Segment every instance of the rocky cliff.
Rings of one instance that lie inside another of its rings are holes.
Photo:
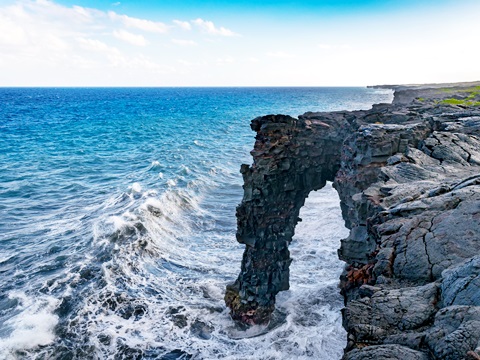
[[[244,197],[237,209],[237,240],[246,246],[239,275],[235,283],[227,287],[225,298],[233,319],[246,325],[267,323],[274,309],[276,293],[289,288],[289,266],[291,262],[288,246],[292,239],[300,210],[310,191],[319,189],[332,180],[340,196],[343,216],[351,235],[341,241],[338,257],[347,264],[340,280],[340,288],[345,300],[342,322],[349,335],[344,359],[480,359],[480,106],[480,87],[459,84],[447,88],[396,88],[394,104],[379,104],[367,111],[316,113],[307,113],[297,118],[280,115],[265,116],[252,120],[251,128],[257,133],[252,166],[242,165],[241,170],[244,180]]]

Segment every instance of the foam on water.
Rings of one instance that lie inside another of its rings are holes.
[[[55,337],[54,329],[58,322],[58,316],[53,313],[59,304],[59,300],[50,296],[43,296],[33,297],[21,292],[10,292],[9,299],[17,303],[16,309],[17,313],[3,323],[6,328],[11,330],[8,337],[0,338],[0,359],[15,359],[13,354],[20,350],[27,350],[32,349],[38,346],[44,346],[50,344],[54,341]]]
[[[21,349],[27,351],[37,345],[51,345],[35,351],[36,355],[52,356],[65,348],[66,343],[59,339],[54,343],[53,327],[58,324],[58,317],[53,311],[66,306],[70,315],[58,325],[65,339],[73,340],[82,353],[98,358],[118,356],[127,358],[136,354],[159,356],[178,353],[198,359],[283,359],[286,355],[300,359],[338,359],[345,344],[345,334],[341,326],[340,310],[342,303],[336,284],[342,266],[335,255],[339,240],[345,233],[335,191],[328,185],[321,191],[312,193],[301,212],[302,219],[291,246],[293,261],[291,269],[291,290],[279,294],[277,302],[278,312],[269,329],[250,329],[246,333],[234,328],[223,301],[225,284],[234,279],[239,268],[242,248],[232,242],[232,233],[208,232],[210,214],[203,206],[206,198],[192,198],[186,193],[170,190],[158,197],[143,196],[136,211],[127,211],[119,216],[110,216],[99,222],[92,252],[77,271],[72,271],[60,299],[45,298],[34,307],[29,303],[19,319],[28,319],[27,323],[19,320],[10,322],[13,327],[12,338],[2,346],[12,354]],[[20,341],[40,321],[44,327],[40,329],[44,335],[26,345]],[[195,230],[201,230],[197,235],[204,239],[196,239]],[[319,210],[328,215],[320,217]],[[50,289],[63,287],[57,284]]]
[[[140,194],[142,190],[142,188],[140,184],[138,183],[134,183],[133,185],[132,183],[131,189],[133,194]]]
[[[231,248],[231,236],[215,236],[216,249],[183,243],[177,232],[166,236],[158,222],[159,216],[149,217],[148,206],[163,207],[171,216],[170,220],[185,220],[181,209],[167,211],[167,202],[149,199],[142,204],[142,223],[148,231],[144,238],[157,238],[154,252],[140,251],[127,242],[115,248],[116,255],[102,265],[103,280],[107,283],[98,291],[92,292],[81,302],[80,309],[67,327],[69,332],[87,334],[93,345],[92,354],[100,358],[113,356],[117,354],[127,357],[135,353],[166,355],[176,351],[190,355],[197,359],[283,359],[287,353],[292,358],[338,359],[345,344],[345,333],[341,326],[340,308],[343,304],[336,285],[342,267],[336,256],[337,241],[347,233],[342,225],[337,195],[329,184],[325,189],[311,195],[301,213],[304,220],[298,227],[291,249],[294,260],[292,264],[291,289],[280,294],[277,301],[278,313],[270,329],[250,329],[245,332],[234,329],[223,301],[225,284],[234,278],[238,267],[231,265],[240,259],[241,247]],[[139,219],[130,214],[114,220],[115,230],[130,234],[128,230]],[[319,208],[329,214],[326,218],[319,218]],[[199,207],[188,207],[189,211],[199,211]],[[205,212],[200,210],[199,215],[205,216]]]

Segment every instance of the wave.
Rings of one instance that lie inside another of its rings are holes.
[[[228,231],[217,231],[215,217],[221,217],[222,213],[212,214],[206,205],[215,193],[215,189],[203,192],[194,192],[188,189],[168,189],[158,196],[144,189],[140,198],[129,198],[134,186],[125,195],[131,206],[119,215],[106,215],[96,224],[90,252],[84,261],[71,268],[66,276],[51,283],[43,289],[51,301],[44,315],[55,321],[50,323],[47,333],[49,337],[39,342],[40,348],[23,348],[22,353],[32,357],[52,357],[129,358],[133,357],[175,359],[185,358],[198,359],[282,359],[286,353],[300,359],[314,358],[329,359],[340,357],[345,337],[340,318],[341,298],[336,287],[341,267],[334,253],[339,244],[331,241],[344,235],[344,227],[335,225],[341,217],[336,194],[331,187],[311,196],[301,214],[304,220],[299,226],[291,248],[292,258],[291,290],[280,294],[277,299],[278,320],[273,326],[254,337],[234,328],[223,301],[225,285],[234,279],[239,268],[242,249],[234,240],[235,222],[230,223]],[[318,221],[319,207],[329,214],[324,223]],[[236,202],[225,211],[233,211]],[[21,349],[20,345],[9,349],[17,351]]]

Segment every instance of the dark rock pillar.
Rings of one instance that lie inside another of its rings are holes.
[[[347,111],[336,113],[308,113],[296,119],[289,116],[271,115],[254,119],[250,125],[257,134],[254,149],[251,153],[254,161],[252,166],[242,165],[241,170],[244,180],[244,197],[237,209],[237,240],[246,246],[239,275],[234,284],[228,286],[225,298],[226,303],[231,309],[231,315],[233,319],[249,325],[267,323],[274,309],[275,297],[278,292],[289,288],[289,267],[291,260],[288,248],[293,236],[299,213],[310,191],[322,188],[328,180],[332,181],[340,165],[341,146],[350,128]]]

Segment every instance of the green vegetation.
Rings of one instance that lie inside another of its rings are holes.
[[[445,99],[440,102],[441,104],[456,105],[463,105],[465,101],[466,100],[462,100],[451,98],[449,99]]]
[[[466,99],[455,99],[453,98],[445,99],[439,102],[441,104],[453,105],[472,106],[480,106],[480,101],[472,101],[470,100],[474,98],[470,98],[470,97]]]
[[[420,97],[416,99],[419,101],[422,102],[426,101],[425,100],[425,98],[421,97]]]
[[[453,88],[440,88],[439,90],[440,92],[449,93],[453,92]]]
[[[463,94],[467,95],[466,98],[462,99],[448,98],[438,102],[438,103],[443,104],[451,105],[472,106],[480,106],[480,101],[476,100],[480,95],[480,86],[474,86],[476,87],[465,88],[467,89],[444,88],[438,89],[442,92],[447,93],[452,93]]]

